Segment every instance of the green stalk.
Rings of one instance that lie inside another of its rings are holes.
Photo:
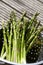
[[[39,34],[43,29],[43,27],[41,27],[37,32],[37,33],[30,44],[27,50],[27,54],[29,51],[32,47]]]
[[[35,40],[36,40],[37,36],[37,34],[30,44],[27,50],[27,54],[29,52],[33,45]]]
[[[28,39],[27,43],[29,43],[33,37],[34,37],[37,32],[38,29],[37,29],[40,23],[41,22],[38,22],[35,27],[32,28],[32,31],[30,31],[30,35],[31,34],[29,39]]]
[[[4,45],[1,52],[1,56],[0,57],[4,59],[6,56],[6,54],[4,54]]]
[[[20,36],[19,38],[20,34],[20,31],[19,33],[20,29],[20,23],[22,22],[18,21],[17,26],[17,30],[16,28],[17,34],[17,45],[18,43],[17,48],[17,63],[21,63],[21,55],[20,44],[21,46],[20,41]]]
[[[15,23],[16,25],[16,16],[14,12],[12,10],[10,17],[11,22],[12,22],[14,35],[13,34],[14,38],[13,36],[13,41],[12,46],[13,44],[12,53],[12,59],[10,60],[17,62],[17,40],[16,36],[17,38],[17,33],[15,27],[16,27]]]
[[[14,37],[15,42],[14,47],[15,47],[14,50],[14,58],[15,56],[14,61],[17,62],[17,41],[16,34],[15,23],[14,24],[14,35],[15,39]]]
[[[34,32],[37,30],[40,25],[40,22],[38,21],[34,29]]]
[[[9,38],[8,40],[9,44],[9,61],[11,61],[11,44],[12,32],[12,25],[11,23],[11,28]]]
[[[37,22],[35,26],[33,25],[31,29],[30,34],[31,34],[36,31],[40,24],[40,22]]]
[[[4,45],[5,47],[4,43],[2,49],[1,54],[1,58],[4,53],[4,47],[5,49]]]
[[[23,19],[26,15],[26,12],[24,11],[22,16],[20,20],[21,21],[23,21]]]
[[[17,36],[16,31],[16,27],[15,29],[16,25],[16,23],[17,22],[13,21],[13,27],[14,35],[13,44],[14,56],[14,61],[17,62],[17,37],[16,34]]]
[[[6,35],[7,35],[8,41],[9,42],[9,21],[7,21],[7,25],[6,28],[7,30],[6,30]],[[7,49],[7,54],[6,55],[7,58],[6,59],[9,60],[9,56],[8,55],[9,55],[9,45]],[[8,43],[9,44],[9,43]]]
[[[26,61],[26,56],[25,53],[26,55],[25,46],[24,36],[25,34],[25,24],[24,22],[23,30],[22,37],[21,48],[21,63],[25,63]]]
[[[4,59],[6,56],[6,51],[1,58]]]
[[[33,23],[33,21],[34,23],[36,19],[39,14],[40,13],[35,13],[35,15],[29,20],[30,24],[29,24],[28,28],[32,28],[31,27]],[[36,20],[36,22],[37,22],[37,21]]]
[[[15,43],[13,38],[13,42],[12,45],[13,43],[12,49],[12,53],[11,60],[13,63],[14,59],[14,51],[15,53],[14,48],[14,43]]]
[[[36,31],[36,32],[31,34],[30,38],[28,39],[27,44],[30,43],[30,42],[34,37],[38,31]]]
[[[6,53],[7,55],[7,41],[5,31],[4,22],[2,22],[3,34],[4,39],[4,43],[3,44],[5,45]],[[4,51],[3,49],[1,53],[3,54],[3,50]],[[4,47],[3,48],[4,50]],[[2,56],[2,55],[1,54],[1,56]]]
[[[34,30],[34,28],[35,28],[33,23],[37,23],[37,19],[36,19],[39,14],[40,13],[36,13],[29,21],[29,24],[26,29],[30,30],[30,31],[26,33],[30,35],[27,36],[26,35],[27,39],[26,41],[27,41],[31,34]],[[36,20],[36,21],[35,22],[35,20]]]

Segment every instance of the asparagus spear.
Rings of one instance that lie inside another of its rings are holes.
[[[2,50],[1,55],[2,56],[5,49],[4,50],[4,45],[6,49],[6,55],[7,53],[7,41],[5,31],[4,22],[2,22],[3,33],[4,41]]]
[[[6,51],[1,58],[3,58],[3,60],[6,56]]]
[[[37,33],[30,44],[27,50],[27,52],[31,49],[33,45],[39,34],[43,29],[43,27],[41,27],[37,32]]]
[[[23,19],[26,15],[26,12],[24,11],[20,20],[21,21],[23,21]]]
[[[25,55],[26,54],[26,51],[25,51],[25,41],[24,41],[24,35],[25,35],[25,22],[23,27],[23,33],[22,33],[22,42],[21,42],[21,64],[23,61],[26,62],[26,55]],[[25,60],[25,61],[24,61]]]
[[[29,40],[28,38],[27,44],[28,43],[29,43],[33,37],[34,37],[37,32],[38,29],[36,28],[39,26],[40,22],[38,22],[35,27],[31,28],[34,30],[29,32],[31,33]]]
[[[35,28],[33,23],[37,23],[37,17],[39,14],[40,13],[36,13],[29,21],[29,23],[26,29],[26,31],[28,31],[26,34],[26,40],[27,38],[26,42],[30,37],[32,32],[33,32],[34,28]],[[36,21],[35,22],[35,20],[36,20]]]
[[[8,41],[9,45],[9,61],[11,61],[11,44],[12,32],[12,25],[11,23],[11,28],[9,37]]]
[[[27,28],[31,28],[31,27],[33,23],[33,21],[34,23],[36,19],[39,14],[40,13],[35,13],[35,15],[31,18],[29,22],[30,22],[29,27]]]

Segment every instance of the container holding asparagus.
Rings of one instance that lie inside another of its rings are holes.
[[[5,27],[4,22],[2,22],[2,26],[3,38],[3,43],[1,51],[0,56],[1,59],[5,59],[11,62],[20,63],[21,64],[32,63],[36,62],[39,56],[41,47],[42,40],[41,33],[43,31],[43,27],[37,19],[37,15],[38,17],[39,13],[37,13],[34,15],[33,16],[30,20],[26,17],[26,13],[25,11],[20,19],[17,19],[15,13],[12,11],[10,15],[10,17],[9,21],[8,21],[6,26]]]

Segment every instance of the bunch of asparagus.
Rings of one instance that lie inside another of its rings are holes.
[[[24,12],[22,16],[18,21],[14,12],[11,12],[10,16],[10,20],[8,21],[6,26],[5,27],[4,22],[2,22],[3,34],[4,41],[3,44],[2,50],[0,56],[0,57],[8,60],[13,62],[20,63],[26,63],[26,58],[28,54],[28,51],[29,53],[35,43],[36,39],[38,39],[38,35],[39,36],[41,31],[43,31],[43,26],[39,24],[41,23],[38,21],[37,20],[37,16],[40,14],[36,13],[29,21],[26,17],[26,13]]]

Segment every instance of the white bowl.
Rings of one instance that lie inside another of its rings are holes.
[[[43,60],[39,62],[33,63],[21,64],[8,61],[0,58],[0,65],[41,65],[42,64],[43,65]]]

